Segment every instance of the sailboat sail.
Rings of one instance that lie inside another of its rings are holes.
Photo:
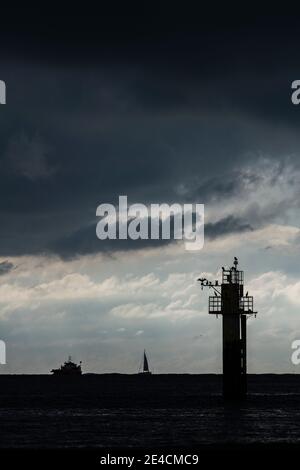
[[[143,368],[143,372],[149,372],[149,368],[148,361],[145,350],[144,353],[144,361]]]
[[[149,368],[148,358],[147,357],[145,349],[140,364],[140,365],[138,373],[143,375],[151,375],[152,373]]]

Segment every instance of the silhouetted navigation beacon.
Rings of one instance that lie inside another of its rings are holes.
[[[244,272],[237,269],[238,264],[238,260],[235,256],[233,266],[229,269],[222,267],[222,281],[221,286],[217,281],[211,282],[204,278],[200,278],[201,288],[206,287],[210,288],[214,290],[214,296],[209,296],[209,314],[222,315],[223,327],[223,395],[227,398],[240,398],[245,396],[247,392],[247,350],[246,346],[247,330],[247,318],[252,315],[257,315],[253,308],[253,297],[248,295],[248,291],[244,297]]]

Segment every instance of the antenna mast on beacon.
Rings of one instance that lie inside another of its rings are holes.
[[[222,267],[222,282],[220,285],[218,281],[211,282],[204,278],[200,278],[201,288],[207,287],[214,290],[214,296],[209,296],[209,314],[222,315],[223,339],[223,394],[225,398],[232,399],[242,398],[246,396],[247,390],[247,350],[246,346],[247,332],[247,317],[258,314],[253,309],[253,297],[248,295],[248,291],[244,296],[244,272],[237,269],[238,265],[238,259],[234,257],[233,266],[229,269]]]

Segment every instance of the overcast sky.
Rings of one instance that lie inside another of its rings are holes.
[[[290,18],[246,16],[243,23],[211,15],[200,18],[178,12],[175,21],[166,12],[131,15],[123,11],[109,16],[50,14],[40,22],[31,11],[22,19],[9,16],[0,34],[1,78],[7,85],[7,105],[0,105],[0,204],[1,218],[0,243],[0,338],[7,343],[7,366],[1,366],[0,373],[47,373],[71,355],[77,361],[82,360],[84,372],[137,372],[143,348],[148,350],[151,365],[157,373],[180,372],[203,373],[221,371],[221,320],[207,313],[207,292],[201,290],[195,280],[203,273],[212,280],[219,277],[221,265],[231,265],[233,256],[238,256],[245,273],[246,290],[254,296],[258,316],[248,323],[248,372],[300,372],[290,361],[292,340],[300,338],[300,132],[300,108],[291,103],[291,82],[300,78],[298,24]],[[187,252],[182,243],[99,241],[96,236],[96,207],[102,203],[116,203],[124,193],[131,203],[205,203],[205,244],[202,252]]]

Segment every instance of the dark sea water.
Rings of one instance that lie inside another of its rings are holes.
[[[300,442],[300,375],[271,375],[249,376],[249,395],[245,401],[238,403],[224,403],[221,394],[221,377],[214,375],[155,375],[151,377],[118,375],[89,375],[71,379],[48,376],[1,376],[0,377],[0,448],[89,448],[118,447],[187,447],[219,445],[224,447],[236,444],[296,444]]]

